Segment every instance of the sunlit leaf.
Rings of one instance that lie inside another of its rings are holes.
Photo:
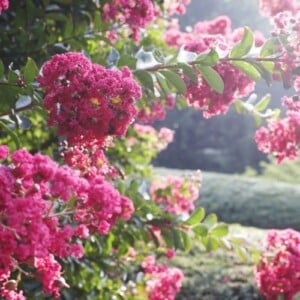
[[[192,226],[197,224],[201,222],[204,219],[205,215],[205,209],[202,207],[198,207],[187,220],[185,223],[188,225]]]
[[[219,56],[216,50],[212,49],[210,52],[203,54],[202,54],[197,57],[196,62],[199,62],[201,65],[206,66],[213,66],[217,64],[219,60]]]
[[[159,72],[176,88],[179,93],[184,94],[186,91],[186,86],[184,82],[179,75],[172,71],[168,70],[163,70]]]
[[[33,81],[37,76],[39,74],[39,70],[36,64],[32,58],[28,57],[27,62],[24,69],[24,78],[27,83],[29,83]]]
[[[235,45],[232,49],[229,55],[230,58],[240,58],[244,56],[249,53],[253,45],[254,39],[252,31],[247,27],[245,27],[244,30],[244,34],[242,40]]]
[[[251,62],[241,61],[233,61],[232,64],[241,71],[253,80],[256,81],[258,81],[261,77],[260,72],[256,69],[257,68],[250,63]]]
[[[221,94],[223,93],[224,89],[224,83],[222,77],[212,68],[208,66],[203,66],[197,65],[197,68],[203,77],[204,79],[212,89]]]

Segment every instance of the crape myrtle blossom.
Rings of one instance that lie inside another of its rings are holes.
[[[204,117],[208,118],[212,116],[226,113],[231,103],[236,99],[248,96],[253,90],[256,83],[228,62],[220,62],[213,67],[222,78],[224,83],[224,90],[222,94],[215,92],[203,78],[199,71],[195,67],[195,73],[198,74],[198,83],[190,81],[188,77],[183,76],[187,89],[185,96],[189,105],[197,109],[203,110]],[[242,39],[241,28],[232,32],[231,27],[231,22],[229,18],[225,16],[221,16],[211,21],[204,21],[196,23],[191,32],[180,32],[178,24],[173,23],[165,35],[165,40],[170,46],[183,47],[187,51],[195,53],[199,55],[214,48],[218,49],[224,53],[228,53],[230,49],[234,44]],[[255,42],[256,46],[260,46],[265,38],[258,32],[255,36]]]
[[[165,119],[166,115],[166,108],[168,109],[172,109],[175,107],[176,99],[173,95],[169,94],[163,98],[154,100],[144,104],[139,110],[137,115],[137,119],[140,123],[149,124],[153,123],[156,121],[160,121]]]
[[[181,15],[186,13],[186,7],[189,3],[190,5],[191,0],[165,0],[164,2],[164,6],[167,12],[167,15],[170,16],[177,14]]]
[[[47,156],[39,154],[33,155],[21,148],[10,155],[11,165],[0,164],[0,294],[8,299],[24,299],[21,292],[17,292],[17,283],[12,287],[11,275],[14,271],[19,270],[19,265],[25,265],[32,269],[29,275],[41,280],[45,293],[58,297],[60,288],[67,285],[63,281],[61,267],[55,259],[73,256],[79,258],[83,256],[83,248],[80,242],[76,237],[85,238],[91,233],[107,234],[119,218],[129,219],[134,210],[132,202],[127,198],[119,194],[117,190],[101,176],[95,176],[90,180],[81,177],[79,172],[73,170],[66,166],[59,166]],[[5,159],[7,155],[7,147],[3,145],[0,148],[0,158]],[[72,198],[72,206],[67,206]]]
[[[132,121],[137,112],[135,105],[135,100],[141,97],[141,88],[133,78],[130,70],[126,66],[121,70],[110,70],[93,63],[81,53],[70,52],[65,54],[56,55],[50,60],[45,63],[42,68],[42,73],[38,79],[41,87],[45,87],[44,107],[49,111],[49,126],[58,126],[58,134],[66,137],[69,145],[78,145],[98,142],[98,147],[103,144],[107,136],[123,136],[126,132],[128,126]]]
[[[259,5],[260,13],[265,16],[270,17],[274,16],[279,13],[284,11],[288,11],[292,13],[293,14],[295,14],[300,7],[300,4],[295,0],[283,0],[285,1],[279,0],[259,0]]]
[[[139,35],[140,29],[146,28],[147,24],[153,20],[155,16],[155,8],[152,1],[148,0],[130,0],[132,1],[124,0],[112,0],[110,3],[106,3],[103,8],[103,22],[117,22],[123,25],[125,24],[128,25],[132,32],[132,38],[136,41],[140,40]]]
[[[287,158],[292,160],[297,158],[298,151],[300,143],[300,102],[293,100],[299,100],[298,95],[293,98],[283,97],[281,103],[287,107],[286,117],[280,120],[276,120],[272,119],[267,122],[267,127],[262,127],[258,129],[255,135],[255,140],[258,146],[259,150],[267,154],[273,153],[277,159],[277,162],[280,163],[283,159]]]
[[[177,268],[170,268],[165,265],[161,264],[157,264],[154,256],[147,256],[142,263],[142,267],[145,275],[147,296],[149,300],[175,300],[176,294],[181,290],[182,283],[184,276],[181,270]]]
[[[148,125],[143,125],[136,123],[132,126],[135,131],[136,138],[134,143],[132,139],[128,141],[131,143],[131,146],[138,141],[142,143],[146,143],[148,147],[157,151],[161,151],[167,147],[173,140],[174,136],[174,131],[171,130],[165,127],[160,128],[162,129],[157,130],[153,127]]]
[[[9,6],[9,1],[7,0],[0,0],[0,13],[1,15],[2,11],[7,10]]]
[[[287,229],[285,230],[270,230],[267,235],[264,247],[264,251],[260,258],[259,264],[255,268],[255,275],[257,284],[260,291],[265,296],[267,300],[276,300],[280,298],[287,300],[292,300],[299,291],[300,293],[300,233],[292,229]]]
[[[297,91],[297,84],[295,81],[299,72],[300,40],[300,3],[299,8],[296,14],[290,11],[280,12],[271,19],[273,25],[275,29],[273,33],[273,37],[278,37],[282,41],[279,47],[278,51],[280,51],[280,59],[276,62],[273,76],[274,80],[282,80],[285,87],[288,88],[294,85],[294,86]]]
[[[194,202],[199,198],[200,180],[200,174],[193,175],[189,178],[185,178],[174,176],[168,176],[165,180],[161,179],[152,183],[150,190],[151,199],[160,205],[164,211],[173,214],[187,214],[195,208]]]

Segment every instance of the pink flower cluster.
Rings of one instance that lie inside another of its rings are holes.
[[[191,3],[191,0],[167,0],[163,2],[168,16],[173,16],[171,15],[177,14],[181,15],[186,13],[186,6]]]
[[[0,0],[0,13],[1,15],[2,11],[7,10],[9,6],[9,1],[7,0]]]
[[[186,83],[187,89],[185,96],[189,104],[194,107],[204,111],[204,116],[208,118],[214,115],[223,114],[227,112],[229,106],[236,98],[248,96],[254,89],[254,82],[230,63],[223,62],[219,62],[214,68],[219,74],[223,80],[224,84],[224,92],[221,94],[213,90],[203,78],[199,71],[195,67],[195,73],[198,74],[198,83],[192,82],[185,75],[183,78]],[[231,22],[229,18],[225,16],[221,16],[211,21],[204,21],[196,23],[192,32],[181,32],[177,23],[173,23],[170,28],[166,33],[165,40],[169,45],[179,47],[183,46],[186,51],[192,52],[197,54],[201,54],[214,48],[218,49],[225,54],[228,53],[230,48],[237,42],[241,40],[243,31],[240,27],[232,32],[231,27]],[[256,46],[260,46],[264,39],[261,33],[255,33]]]
[[[278,51],[280,54],[280,59],[276,62],[273,76],[274,80],[283,80],[284,86],[288,88],[294,85],[295,89],[298,90],[296,79],[298,74],[299,76],[299,71],[295,72],[298,67],[299,69],[299,60],[298,60],[300,53],[300,3],[297,12],[285,11],[279,13],[272,18],[272,21],[275,28],[273,36],[285,41],[279,48],[278,46]]]
[[[103,8],[103,18],[104,22],[117,22],[123,25],[127,24],[131,30],[133,39],[137,41],[139,40],[139,32],[141,28],[145,28],[147,24],[153,20],[155,16],[155,11],[153,3],[151,0],[130,0],[132,1],[124,0],[113,0],[110,2],[105,4]]]
[[[148,294],[148,300],[175,300],[175,296],[180,290],[182,285],[182,281],[184,277],[182,271],[177,268],[170,268],[166,266],[161,264],[157,264],[154,256],[148,256],[143,260],[142,267],[144,271],[146,282],[146,290]]]
[[[269,300],[278,300],[280,295],[284,300],[292,300],[297,293],[300,292],[300,233],[291,229],[287,229],[282,231],[276,230],[269,230],[266,240],[265,250],[260,259],[259,263],[255,269],[255,276],[258,287],[262,294]]]
[[[283,97],[282,102],[288,109],[285,118],[280,120],[269,120],[267,127],[262,127],[256,132],[255,136],[255,140],[258,146],[259,150],[267,154],[273,153],[276,157],[279,164],[283,159],[287,158],[292,160],[297,158],[297,153],[299,148],[300,142],[300,102],[293,101],[293,98]],[[297,96],[294,97],[298,100]]]
[[[199,197],[200,181],[200,174],[197,174],[188,179],[180,177],[169,176],[164,180],[160,180],[155,182],[151,185],[150,190],[151,199],[160,205],[164,211],[173,214],[186,214],[195,208],[194,203]]]
[[[130,70],[125,66],[122,71],[106,69],[99,65],[91,63],[83,54],[70,52],[65,54],[56,55],[42,66],[42,74],[38,79],[41,86],[46,88],[46,94],[44,100],[44,106],[49,112],[49,126],[58,126],[58,134],[66,137],[70,145],[75,145],[88,144],[96,140],[100,146],[108,135],[123,136],[137,112],[134,105],[136,99],[141,97],[141,89],[133,78]]]
[[[10,279],[12,272],[21,270],[20,265],[29,266],[33,270],[30,275],[41,280],[45,293],[52,293],[55,297],[59,297],[59,289],[64,286],[64,281],[61,275],[61,268],[55,257],[61,258],[71,256],[79,258],[83,255],[83,249],[80,242],[76,241],[76,237],[85,238],[92,232],[98,232],[105,235],[116,222],[118,218],[129,219],[134,209],[130,200],[120,195],[117,190],[100,176],[93,177],[90,181],[81,177],[73,170],[65,166],[60,167],[47,156],[39,154],[33,155],[23,149],[14,151],[10,158],[11,162],[10,166],[0,165],[0,283],[1,295],[9,299],[23,299],[17,291],[17,284],[12,285]],[[0,159],[6,159],[8,154],[8,147],[3,144],[0,148]]]
[[[97,143],[94,144],[77,146],[70,146],[70,147],[66,144],[63,150],[62,156],[65,163],[73,169],[75,169],[80,172],[80,176],[90,179],[100,175],[108,178],[113,179],[117,177],[117,172],[115,168],[109,164],[108,160],[103,149],[98,147]],[[109,141],[106,139],[106,143]]]
[[[169,143],[173,141],[174,133],[175,132],[165,127],[162,127],[159,131],[154,128],[154,127],[147,125],[143,125],[135,123],[132,128],[136,131],[137,137],[130,140],[129,141],[132,145],[138,141],[138,140],[142,143],[147,143],[147,147],[156,150],[157,152],[161,151],[167,147]]]
[[[251,79],[229,63],[221,63],[214,68],[221,77],[224,83],[224,92],[221,94],[213,90],[210,86],[202,77],[199,72],[198,77],[198,83],[191,82],[185,78],[187,85],[187,91],[185,96],[189,104],[195,108],[203,110],[204,117],[209,118],[215,115],[226,114],[231,103],[233,103],[236,98],[248,96],[254,89],[254,83]]]
[[[296,1],[297,0],[283,0],[285,1],[279,0],[259,0],[259,8],[262,15],[269,17],[275,16],[277,14],[284,11],[289,11],[294,14],[295,13],[296,13],[300,6]]]
[[[166,109],[173,109],[175,106],[176,100],[174,96],[170,94],[169,94],[163,99],[156,99],[153,101],[142,106],[142,107],[138,112],[137,118],[139,122],[147,124],[148,123],[152,123],[159,120],[160,121],[165,119],[166,115]]]

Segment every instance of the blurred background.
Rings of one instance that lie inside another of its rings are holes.
[[[188,169],[200,169],[204,171],[212,171],[226,173],[243,173],[249,167],[253,168],[256,172],[260,173],[262,169],[260,163],[268,160],[266,156],[258,151],[253,138],[255,130],[257,129],[252,116],[237,114],[233,105],[228,114],[220,116],[215,116],[210,119],[204,119],[201,112],[192,109],[176,110],[169,112],[166,119],[162,122],[154,124],[159,127],[164,126],[176,130],[174,142],[170,144],[168,148],[160,154],[154,163],[157,166],[162,166],[171,168]],[[187,13],[180,17],[181,30],[185,30],[189,26],[193,26],[197,21],[210,20],[221,15],[225,15],[229,16],[232,22],[232,29],[239,27],[248,26],[252,29],[261,31],[267,39],[269,37],[271,29],[268,19],[263,17],[258,14],[258,1],[240,0],[216,0],[204,1],[194,0],[187,7]],[[259,82],[256,87],[256,92],[259,99],[267,93],[272,93],[272,101],[269,107],[275,107],[279,105],[281,96],[289,94],[293,94],[293,91],[285,90],[280,83],[273,83],[271,88],[267,86],[265,82]]]

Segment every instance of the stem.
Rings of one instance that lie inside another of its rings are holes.
[[[33,108],[36,104],[32,102],[26,106],[24,106],[20,108],[14,110],[16,113],[27,110]],[[8,113],[2,113],[1,115],[0,113],[0,117],[6,116],[10,114]]]
[[[254,58],[235,58],[225,57],[227,58],[222,58],[218,61],[222,62],[239,61],[249,62],[253,61],[260,62],[285,62],[285,60],[278,57],[272,58],[258,58],[260,57]],[[165,65],[158,65],[151,67],[143,69],[143,70],[151,72],[155,72],[160,70],[169,69],[174,69],[179,68],[177,64],[169,64]],[[201,61],[196,61],[198,60],[187,63],[192,66],[199,64],[201,65]],[[295,61],[297,65],[298,63],[299,65],[300,61]],[[138,70],[133,70],[133,72],[137,71]]]
[[[75,213],[75,211],[71,210],[67,210],[60,212],[45,216],[47,217],[45,218],[49,218],[61,216],[66,216],[71,215]]]

